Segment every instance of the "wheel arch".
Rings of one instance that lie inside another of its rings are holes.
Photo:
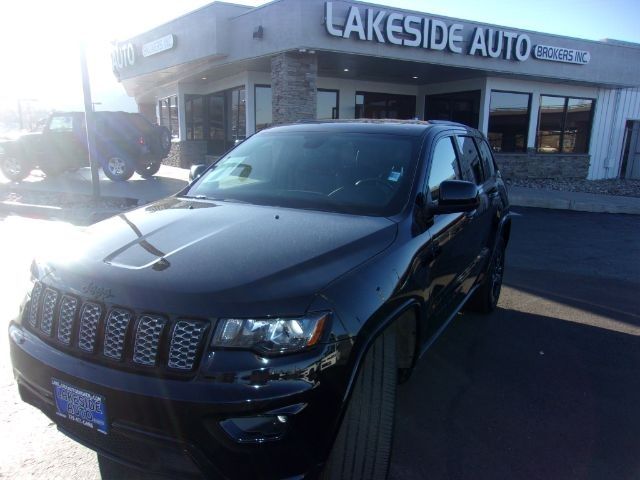
[[[397,346],[403,346],[409,349],[409,352],[397,353],[402,358],[397,358],[399,368],[414,368],[419,356],[419,348],[418,344],[420,336],[419,328],[420,324],[419,320],[421,306],[417,299],[412,298],[405,301],[389,312],[383,314],[376,320],[372,319],[373,327],[369,329],[363,329],[355,343],[352,353],[353,357],[349,375],[342,401],[344,410],[350,397],[365,356],[377,338],[389,327],[395,326],[397,335],[396,340]]]

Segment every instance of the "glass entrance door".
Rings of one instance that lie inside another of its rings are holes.
[[[245,88],[243,86],[203,96],[199,95],[188,95],[185,99],[185,116],[188,140],[207,140],[207,155],[220,155],[246,137],[246,105]]]

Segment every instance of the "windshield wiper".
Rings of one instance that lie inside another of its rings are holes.
[[[202,200],[216,200],[216,199],[202,195],[181,195],[178,197],[186,198]]]

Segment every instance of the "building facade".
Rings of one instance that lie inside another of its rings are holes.
[[[597,179],[640,176],[639,134],[640,116],[640,45],[608,40],[596,42],[467,21],[358,2],[313,0],[276,0],[258,8],[215,2],[115,46],[112,56],[114,73],[148,118],[170,128],[174,140],[169,162],[182,167],[215,159],[235,143],[269,125],[315,119],[390,118],[458,121],[479,128],[489,139],[505,177]]]

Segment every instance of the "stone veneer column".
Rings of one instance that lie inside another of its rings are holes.
[[[316,118],[317,104],[317,58],[315,54],[292,52],[285,52],[273,56],[271,60],[272,115],[272,121],[274,125],[295,122],[301,120],[312,120]]]

